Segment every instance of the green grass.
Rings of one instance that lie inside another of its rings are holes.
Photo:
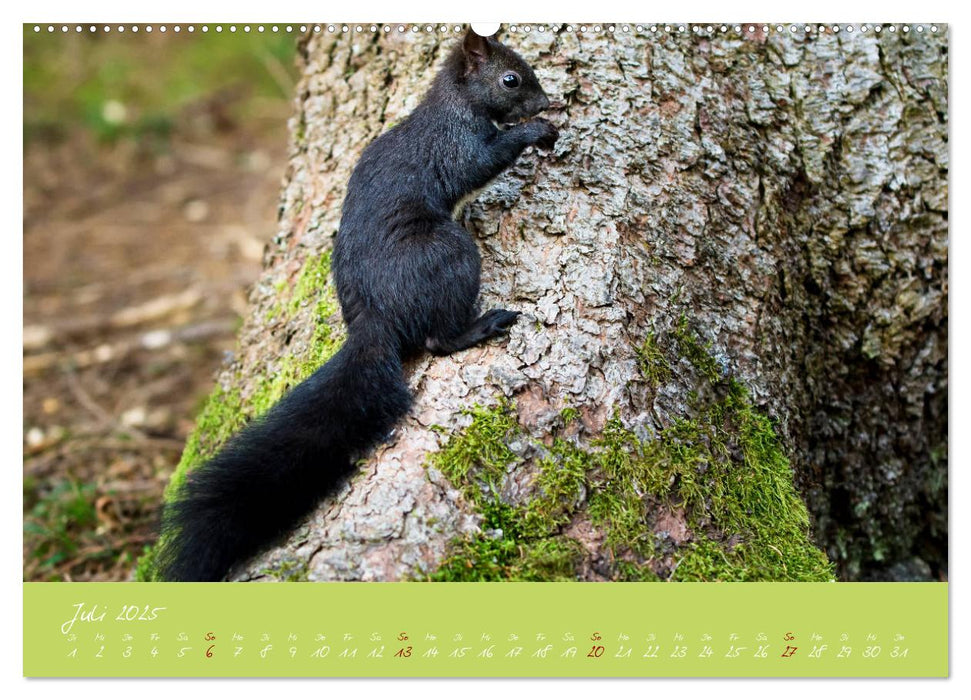
[[[24,539],[29,561],[34,560],[41,575],[50,574],[55,567],[77,555],[83,535],[95,529],[97,525],[97,516],[95,508],[96,491],[94,485],[70,479],[42,485],[30,478],[25,478],[23,487],[26,512],[24,523]]]

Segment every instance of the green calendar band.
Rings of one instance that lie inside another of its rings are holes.
[[[351,677],[613,677],[690,676],[735,677],[939,677],[948,675],[948,585],[944,583],[747,584],[555,583],[346,583],[210,584],[24,583],[24,675],[34,677],[133,676],[222,677],[346,676]]]

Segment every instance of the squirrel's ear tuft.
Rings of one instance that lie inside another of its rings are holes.
[[[467,74],[473,72],[486,63],[492,51],[488,38],[480,35],[470,28],[466,34],[463,43],[463,51],[465,58]]]

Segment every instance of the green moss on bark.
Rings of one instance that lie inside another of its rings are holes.
[[[308,581],[308,563],[305,561],[298,561],[291,559],[287,559],[278,563],[274,566],[265,568],[260,571],[263,575],[271,577],[280,582],[304,582]]]
[[[298,276],[289,299],[278,306],[286,319],[295,318],[307,306],[313,305],[314,332],[303,354],[284,356],[260,379],[256,390],[244,397],[238,388],[227,389],[217,386],[207,400],[166,491],[166,499],[170,500],[176,491],[184,482],[186,474],[210,458],[229,438],[249,421],[261,415],[280,400],[285,393],[316,370],[336,352],[343,340],[343,334],[331,326],[330,319],[339,310],[336,295],[328,280],[330,269],[330,252],[308,259]]]
[[[768,418],[753,406],[746,389],[734,379],[720,380],[717,363],[683,320],[676,334],[680,350],[710,385],[700,394],[719,396],[702,405],[697,399],[690,414],[645,440],[615,417],[609,421],[598,438],[585,445],[556,436],[549,448],[535,441],[531,446],[538,457],[522,458],[509,447],[515,441],[520,445],[530,443],[508,403],[470,410],[471,425],[450,438],[443,449],[429,458],[429,465],[443,472],[484,517],[480,533],[454,541],[450,553],[431,580],[559,580],[576,578],[593,554],[569,533],[573,524],[589,523],[603,538],[601,547],[609,561],[598,565],[600,574],[615,580],[657,580],[659,572],[667,580],[774,581],[824,581],[833,579],[833,567],[810,538],[808,513],[794,486],[792,470]],[[514,468],[530,468],[534,473],[527,500],[512,504],[503,498],[504,483]],[[674,546],[656,522],[660,512],[677,513],[686,535]]]
[[[273,307],[272,314],[286,320],[295,318],[312,305],[314,329],[310,341],[302,353],[283,356],[260,378],[255,390],[244,396],[238,386],[227,389],[217,385],[204,404],[178,464],[165,490],[165,501],[170,501],[182,486],[188,474],[214,455],[223,444],[249,421],[257,418],[278,402],[287,391],[311,374],[334,355],[343,341],[343,332],[330,324],[339,307],[334,288],[329,282],[331,256],[328,252],[309,258],[296,279],[289,296]],[[154,580],[154,549],[150,549],[140,560],[136,568],[136,579],[141,581]],[[285,294],[285,284],[277,286],[281,295]]]
[[[668,380],[671,376],[671,368],[666,356],[658,344],[654,332],[650,332],[643,343],[636,350],[640,370],[643,377],[654,386],[658,385]]]

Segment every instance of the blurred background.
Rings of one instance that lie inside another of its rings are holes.
[[[287,130],[295,81],[296,35],[283,33],[175,32],[118,31],[46,32],[24,26],[24,203],[23,317],[24,581],[127,581],[141,552],[154,539],[163,489],[177,461],[199,405],[211,389],[214,372],[233,345],[249,286],[258,275],[264,244],[274,235],[280,184],[286,162]]]

